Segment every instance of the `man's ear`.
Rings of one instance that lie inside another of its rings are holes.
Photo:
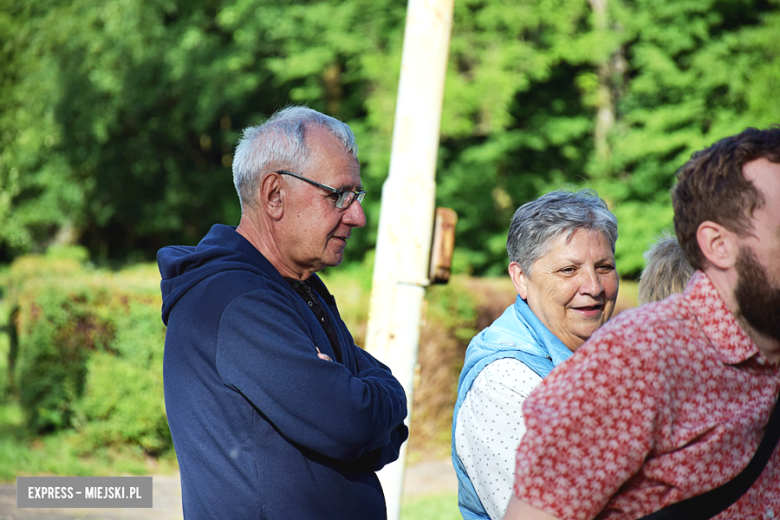
[[[721,225],[711,221],[704,221],[698,227],[696,236],[699,247],[703,255],[707,261],[716,267],[722,269],[728,269],[734,266],[737,258],[739,248],[736,239],[736,235]]]
[[[282,218],[284,211],[284,199],[285,195],[281,181],[281,176],[274,172],[269,172],[264,175],[261,180],[258,189],[258,198],[260,207],[271,217],[277,220]]]
[[[527,281],[527,277],[520,266],[517,262],[510,262],[508,270],[510,278],[518,294],[522,299],[526,300],[528,296]]]

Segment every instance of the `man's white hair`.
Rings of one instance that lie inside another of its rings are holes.
[[[341,141],[344,146],[345,152],[357,159],[358,151],[354,134],[348,125],[336,119],[304,106],[290,106],[276,112],[263,124],[246,128],[237,146],[232,164],[233,178],[243,211],[245,207],[253,207],[259,183],[265,173],[283,168],[298,173],[308,166],[309,158],[309,148],[305,140],[306,128],[316,125],[326,129]]]

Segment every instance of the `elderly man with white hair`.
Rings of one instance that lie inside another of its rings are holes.
[[[305,107],[289,107],[278,112],[262,125],[246,129],[236,151],[232,172],[243,210],[239,226],[215,225],[196,247],[168,246],[157,254],[162,275],[163,319],[168,325],[164,359],[165,406],[181,472],[183,506],[185,519],[386,519],[385,499],[375,471],[395,460],[409,432],[403,422],[407,412],[405,392],[387,367],[356,346],[339,314],[335,301],[315,272],[340,263],[352,230],[366,225],[362,202],[364,196],[354,135],[346,124]]]

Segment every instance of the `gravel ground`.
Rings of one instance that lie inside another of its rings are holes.
[[[0,520],[182,520],[180,485],[178,475],[174,476],[153,476],[153,509],[50,509],[46,508],[34,509],[16,509],[16,483],[0,484]],[[409,466],[406,471],[404,485],[406,501],[415,497],[447,493],[457,494],[457,480],[449,459],[425,461]]]

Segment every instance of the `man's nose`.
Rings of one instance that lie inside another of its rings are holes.
[[[366,217],[361,203],[356,200],[354,200],[347,209],[344,214],[342,220],[343,222],[351,227],[364,227],[366,223]]]

